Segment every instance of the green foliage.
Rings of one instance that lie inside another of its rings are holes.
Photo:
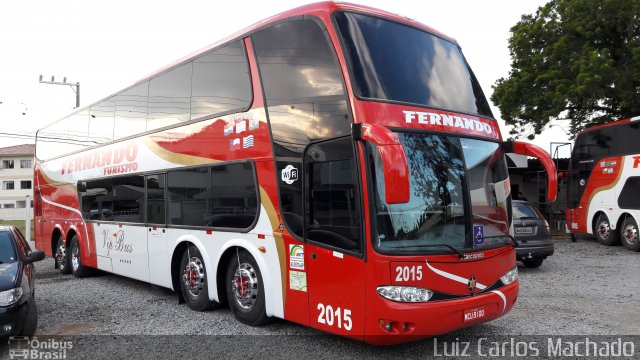
[[[521,19],[511,30],[509,48],[512,61],[509,77],[496,80],[491,99],[499,108],[506,123],[515,127],[511,134],[518,137],[529,133],[529,138],[540,133],[549,121],[557,119],[567,119],[571,120],[570,131],[573,135],[586,127],[640,115],[640,0],[551,0],[533,15],[523,15]]]

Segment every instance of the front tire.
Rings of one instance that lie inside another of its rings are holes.
[[[237,250],[236,254],[233,254],[229,262],[226,274],[226,291],[229,305],[231,310],[238,321],[245,324],[255,326],[262,325],[267,323],[271,320],[266,314],[265,298],[263,281],[260,270],[254,258],[247,252],[243,250]]]
[[[209,300],[208,287],[208,280],[207,273],[202,256],[199,251],[195,246],[189,246],[182,255],[180,265],[180,286],[182,295],[189,308],[196,311],[205,311],[215,307],[215,302]]]
[[[620,229],[620,237],[625,248],[636,252],[640,251],[640,240],[638,230],[638,226],[635,220],[632,216],[626,216],[624,220]]]
[[[54,255],[55,257],[56,265],[59,270],[62,274],[67,274],[71,273],[71,259],[68,255],[67,248],[64,239],[61,234],[57,241],[56,246],[56,251]]]
[[[608,246],[612,246],[616,245],[620,243],[618,232],[611,229],[611,225],[608,217],[604,213],[600,213],[593,225],[593,232],[597,240],[602,244]]]
[[[70,254],[71,270],[73,274],[77,278],[81,278],[89,276],[91,273],[92,269],[89,268],[82,264],[80,245],[76,234],[71,238],[70,245]]]
[[[34,336],[37,328],[38,321],[37,312],[37,308],[35,298],[31,298],[32,303],[31,306],[28,310],[28,315],[26,316],[24,326],[22,330],[21,336],[26,336],[30,337]]]

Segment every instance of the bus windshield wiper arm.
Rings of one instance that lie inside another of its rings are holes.
[[[427,244],[423,245],[420,245],[404,247],[405,248],[415,248],[434,247],[446,247],[448,248],[457,254],[458,254],[461,259],[465,257],[465,254],[461,251],[450,245],[446,244]]]

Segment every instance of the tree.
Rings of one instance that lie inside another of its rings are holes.
[[[506,123],[515,127],[511,134],[517,137],[527,134],[530,139],[541,132],[546,124],[555,119],[567,119],[571,121],[570,131],[573,135],[587,127],[629,117],[640,115],[640,0],[552,0],[536,11],[535,15],[523,15],[520,21],[512,27],[509,48],[512,61],[508,78],[501,78],[496,81],[491,99],[499,108]]]

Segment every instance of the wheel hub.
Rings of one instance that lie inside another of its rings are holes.
[[[72,244],[71,253],[71,260],[73,269],[76,270],[79,268],[80,261],[79,260],[79,247],[76,241]]]
[[[630,224],[626,226],[623,233],[626,240],[629,244],[635,244],[638,240],[638,232],[636,227]]]
[[[258,297],[258,278],[254,268],[250,264],[242,263],[236,270],[233,278],[231,282],[231,287],[237,303],[244,309],[251,309],[254,305]]]
[[[606,222],[601,222],[598,227],[598,231],[600,235],[603,239],[607,239],[609,237],[610,229],[609,224]]]
[[[187,264],[184,269],[182,278],[185,285],[188,291],[193,297],[197,297],[201,295],[204,290],[205,280],[206,278],[204,266],[200,259],[196,257],[192,257]]]
[[[60,241],[56,249],[55,258],[59,268],[60,268],[64,267],[65,263],[66,255],[66,249],[62,241]]]

